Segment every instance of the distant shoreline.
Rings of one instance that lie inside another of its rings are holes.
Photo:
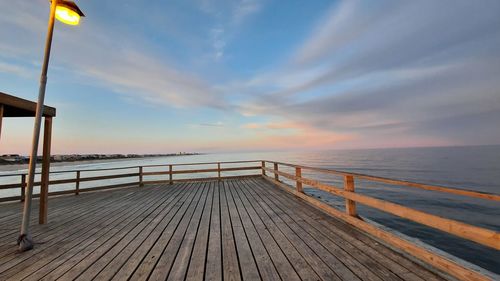
[[[188,156],[201,155],[201,153],[187,153],[181,152],[183,153],[157,154],[89,154],[59,155],[55,155],[51,156],[51,163],[88,162],[103,160],[133,159],[151,158],[158,157]],[[29,163],[29,157],[25,156],[15,155],[5,155],[0,157],[0,166],[25,165]],[[37,159],[37,163],[42,163],[42,157],[38,155]]]

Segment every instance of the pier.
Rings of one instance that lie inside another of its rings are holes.
[[[33,237],[37,243],[34,250],[18,254],[15,245],[22,211],[19,202],[0,203],[0,280],[294,280],[443,280],[456,278],[463,280],[488,280],[488,277],[364,221],[356,212],[356,204],[364,204],[496,249],[500,246],[497,232],[436,216],[356,193],[355,181],[359,179],[377,181],[489,200],[500,201],[499,195],[433,186],[277,162],[260,160],[248,161],[145,166],[116,169],[53,172],[75,176],[49,181],[50,187],[68,183],[75,184],[75,189],[49,193],[47,224],[37,224],[38,218],[32,217]],[[304,193],[303,186],[314,187],[345,198],[345,210],[338,210]],[[342,188],[325,184],[304,175],[311,170],[339,176],[345,181]],[[126,179],[131,178],[132,182],[82,189],[79,185],[84,182],[96,182],[113,178]],[[0,185],[0,189],[21,188],[24,184]],[[187,174],[203,174],[196,178],[176,178]],[[101,176],[81,176],[92,172],[109,173]],[[4,200],[24,200],[21,195]],[[233,175],[244,171],[246,175]],[[35,199],[35,207],[40,203]]]

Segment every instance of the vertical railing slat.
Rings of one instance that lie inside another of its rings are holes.
[[[25,198],[25,193],[26,189],[25,191],[26,185],[26,174],[22,174],[21,177],[21,202],[24,202]]]
[[[297,180],[296,181],[296,186],[297,192],[303,193],[303,187],[302,182],[298,180],[299,179],[302,177],[301,169],[300,167],[296,167],[295,169],[296,171],[295,175],[296,175]]]
[[[217,164],[218,177],[218,181],[221,181],[221,166],[220,162],[218,163]]]
[[[351,175],[345,175],[344,178],[344,190],[350,192],[355,192],[354,177]],[[346,206],[345,204],[346,213],[351,216],[357,216],[356,205],[355,201],[354,201],[347,199],[345,201]]]
[[[77,171],[76,174],[75,191],[75,195],[79,195],[80,187],[80,182],[81,172],[79,171]]]
[[[278,170],[278,163],[274,163],[274,172],[275,170],[274,175],[276,181],[279,181],[279,176],[277,172]]]
[[[140,187],[144,186],[143,181],[143,168],[141,165],[139,168],[139,185]]]
[[[169,184],[172,185],[173,183],[173,172],[172,174],[173,170],[173,165],[169,165]]]

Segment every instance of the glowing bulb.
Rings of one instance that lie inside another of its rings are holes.
[[[60,21],[66,24],[73,25],[78,25],[80,20],[80,15],[75,11],[69,8],[64,6],[58,5],[56,8],[56,18]]]

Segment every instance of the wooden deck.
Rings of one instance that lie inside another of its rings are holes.
[[[37,225],[37,217],[33,215],[32,232],[37,245],[34,250],[17,254],[15,242],[18,234],[22,205],[18,203],[0,204],[0,280],[147,280],[368,280],[443,280],[439,276],[348,225],[328,215],[263,179],[255,178],[243,179],[150,185],[68,196],[49,198],[48,225]]]

